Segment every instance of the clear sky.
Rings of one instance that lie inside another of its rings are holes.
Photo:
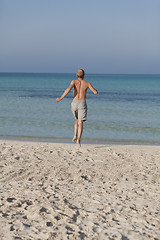
[[[155,74],[160,73],[160,0],[63,0],[0,0],[0,72],[70,72],[74,72],[79,68],[83,68],[89,73],[144,73]]]

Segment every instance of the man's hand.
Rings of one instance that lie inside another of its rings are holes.
[[[56,101],[58,102],[62,99],[59,98],[57,98]]]

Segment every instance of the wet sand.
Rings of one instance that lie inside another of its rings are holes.
[[[110,239],[135,240],[160,239],[160,146],[129,145],[85,144],[79,149],[76,144],[35,142],[20,141],[0,140],[0,231],[0,239],[5,240],[16,239],[63,240],[68,239],[73,240],[82,239],[105,240]]]

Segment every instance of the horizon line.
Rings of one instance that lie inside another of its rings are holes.
[[[0,70],[0,74],[9,74],[7,73],[14,74],[76,74],[76,72],[33,72],[17,71],[11,71],[5,72],[7,71],[1,72]],[[160,73],[101,73],[91,72],[87,72],[86,75],[89,74],[95,74],[104,75],[102,74],[107,75],[160,75]]]

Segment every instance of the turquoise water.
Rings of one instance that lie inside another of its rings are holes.
[[[95,95],[88,90],[87,100],[88,110],[88,119],[84,126],[83,139],[113,140],[154,141],[160,141],[160,75],[119,75],[97,74],[87,74],[85,80],[90,81],[94,87],[98,90],[99,94]],[[13,73],[0,73],[0,136],[30,137],[59,138],[64,138],[71,139],[73,134],[73,129],[74,119],[71,112],[70,107],[72,99],[72,91],[61,102],[57,103],[56,98],[61,95],[68,86],[72,80],[76,78],[75,74],[35,74]]]

